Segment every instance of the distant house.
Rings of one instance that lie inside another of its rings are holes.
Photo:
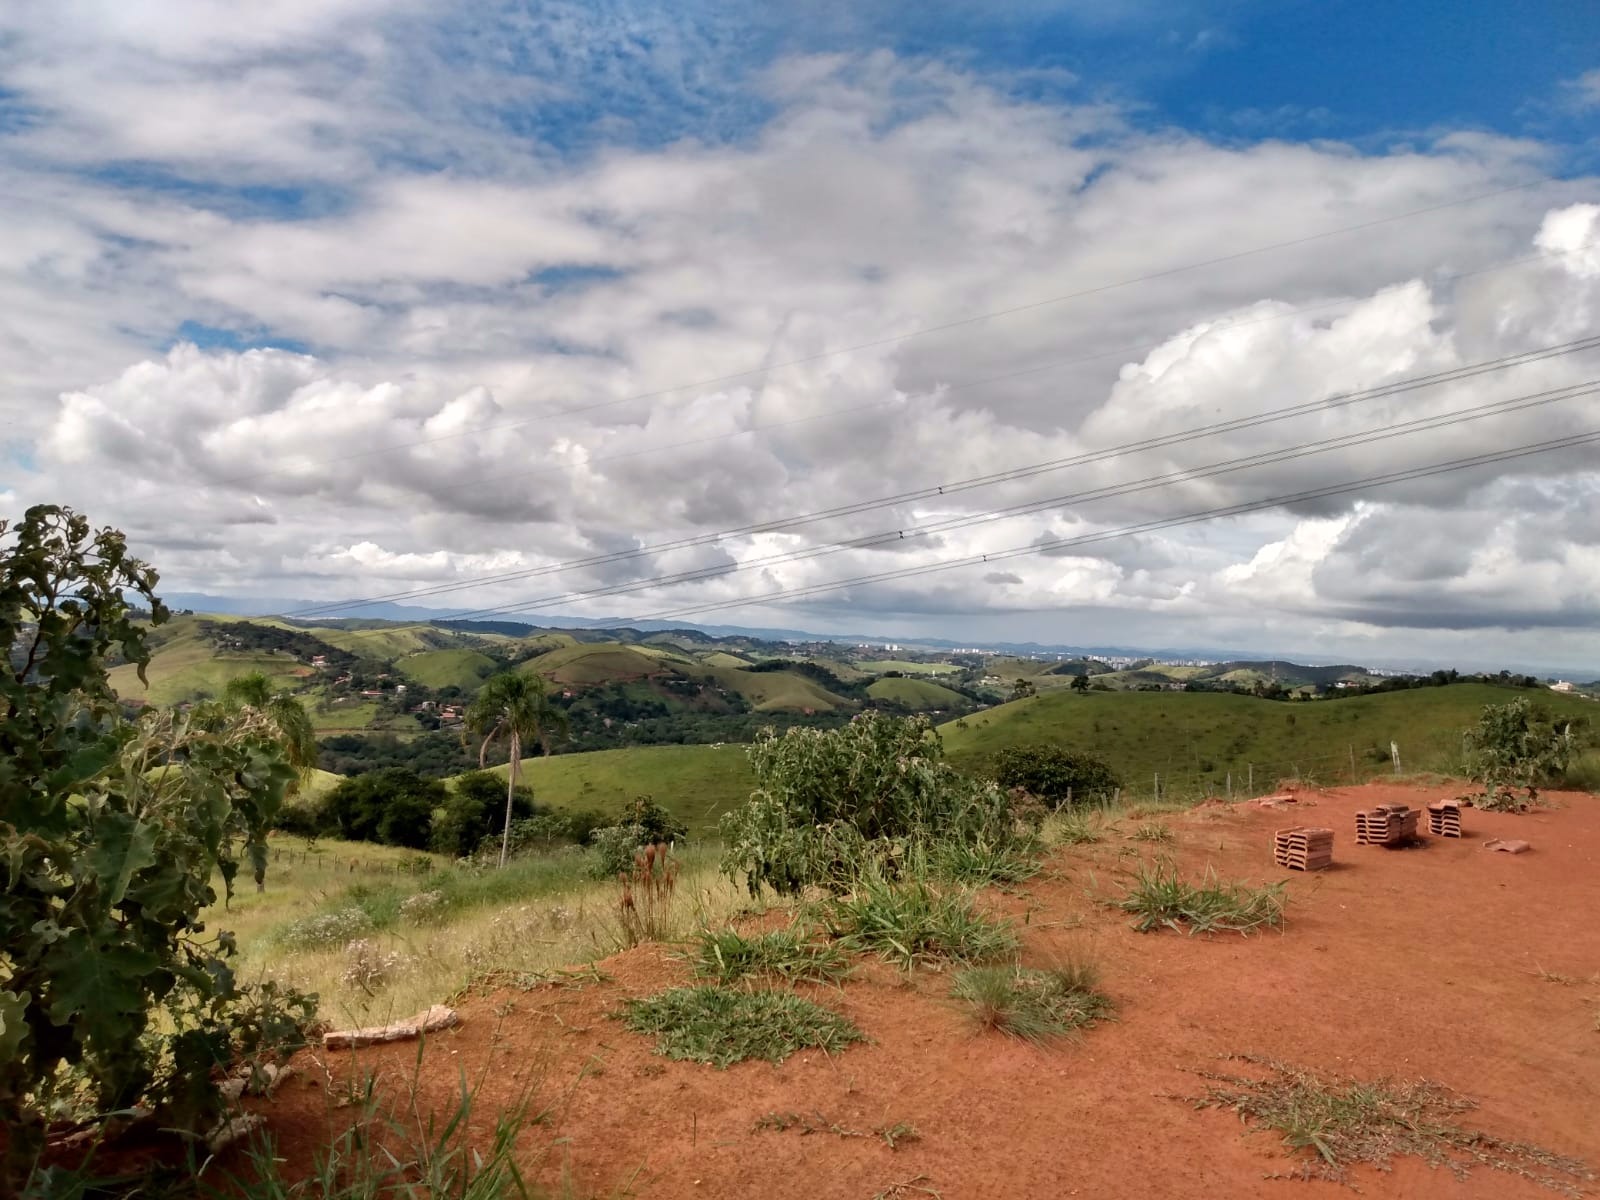
[[[1561,693],[1570,693],[1576,690],[1575,685],[1569,681],[1559,681],[1550,685],[1550,690]]]

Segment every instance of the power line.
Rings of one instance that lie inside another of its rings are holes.
[[[804,586],[618,619],[618,623],[679,619],[694,614],[781,600],[793,600],[864,584],[894,581],[963,567],[1076,548],[1110,540],[1364,490],[1583,445],[1600,442],[1600,429],[1524,445],[1505,450],[1371,476],[1344,483],[1166,518],[1073,537],[973,555],[915,567]]]
[[[1165,473],[1070,494],[869,535],[844,542],[777,553],[753,559],[562,594],[457,615],[454,620],[501,616],[587,600],[627,594],[689,582],[700,582],[765,567],[813,559],[851,549],[864,549],[925,537],[1075,503],[1113,498],[1289,461],[1335,450],[1361,446],[1589,395],[1600,391],[1600,379],[1491,403],[1456,412],[1436,415],[1350,434],[1339,435],[1186,470]]]
[[[313,461],[313,466],[384,456],[397,451],[526,426],[561,417],[600,411],[631,403],[656,399],[682,391],[714,386],[862,351],[904,342],[1219,265],[1427,215],[1541,186],[1549,181],[1538,179],[1358,223],[1292,238],[1008,307],[760,366],[585,405],[578,405],[507,422],[491,423],[436,436]],[[194,485],[198,487],[231,486],[287,473],[290,468],[273,468]]]
[[[403,599],[418,599],[496,584],[553,575],[581,568],[614,564],[674,550],[713,544],[732,538],[784,531],[823,521],[1020,480],[1125,455],[1228,433],[1465,379],[1600,347],[1600,336],[1593,336],[1359,390],[1112,447],[820,510],[644,546],[461,581],[431,585],[359,599],[309,606],[285,615],[292,617],[320,616]]]
[[[900,404],[899,397],[839,408],[717,434],[585,458],[585,466],[643,457],[830,419],[895,408]],[[1021,369],[979,379],[938,386],[942,396],[971,388],[1020,378],[1061,367],[1085,363],[1112,356],[1148,352],[1165,344],[1168,338],[1043,361]],[[1350,297],[1292,308],[1253,319],[1229,321],[1225,327],[1229,331],[1285,320],[1309,313],[1347,307],[1360,301]],[[1434,277],[1434,283],[1452,283],[1571,253],[1566,248],[1519,257],[1466,271],[1446,273]],[[426,494],[432,497],[455,495],[486,485],[527,477],[526,470],[475,478],[456,486],[429,489]]]

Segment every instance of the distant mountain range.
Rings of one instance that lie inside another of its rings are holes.
[[[340,618],[416,622],[474,620],[457,609],[438,609],[385,602],[377,603],[322,601],[277,597],[231,597],[179,592],[163,597],[170,608],[249,616],[287,615],[314,609],[317,614],[304,620],[314,622]],[[973,641],[860,633],[830,633],[784,628],[582,617],[540,613],[537,622],[515,622],[533,628],[601,629],[626,628],[649,632],[692,629],[715,637],[740,637],[774,641],[885,645],[892,644],[905,648],[947,651],[971,645]],[[1050,655],[1078,658],[1149,658],[1166,661],[1198,659],[1219,662],[1290,660],[1321,666],[1337,665],[1339,660],[1300,652],[1264,651],[1260,648],[1148,647],[1109,645],[1077,645],[996,641],[981,643],[986,650],[1023,656]],[[1377,665],[1378,672],[1428,673],[1440,668],[1485,669],[1486,664],[1447,663],[1423,660],[1402,660]],[[1585,680],[1600,676],[1600,667],[1593,664],[1563,672],[1564,679]],[[1496,664],[1494,668],[1549,677],[1548,668],[1516,664]]]

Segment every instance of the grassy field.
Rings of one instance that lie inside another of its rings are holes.
[[[692,837],[711,836],[721,815],[748,798],[753,785],[744,744],[686,746],[672,745],[637,747],[523,759],[521,776],[532,786],[537,803],[568,809],[592,809],[608,814],[620,813],[624,803],[647,793],[687,823]],[[505,765],[492,769],[503,774]]]
[[[787,710],[825,712],[848,706],[848,702],[808,677],[786,671],[756,672],[730,668],[701,668],[686,670],[687,674],[715,681],[718,685],[743,697],[758,712]]]
[[[928,680],[899,677],[878,679],[867,687],[868,694],[875,699],[897,703],[916,710],[939,710],[962,706],[969,703],[958,693]]]
[[[959,673],[961,668],[951,664],[918,662],[903,660],[875,660],[856,663],[861,670],[875,674],[881,674],[888,671],[898,671],[904,674],[937,675]]]
[[[662,673],[668,669],[668,664],[660,657],[620,643],[593,643],[573,645],[552,650],[524,664],[520,670],[536,673],[555,682],[573,684],[596,684],[616,680],[636,679]]]
[[[126,663],[109,671],[110,683],[120,697],[131,700],[140,699],[155,706],[166,706],[206,696],[217,697],[229,681],[258,670],[284,688],[299,687],[313,672],[287,656],[261,652],[219,653],[213,645],[201,638],[195,619],[179,617],[161,631],[164,635],[155,649],[147,669],[148,689],[140,683],[135,666]]]
[[[466,692],[474,691],[495,668],[495,660],[471,648],[460,647],[426,651],[401,658],[396,663],[397,670],[408,679],[433,689],[455,686]]]
[[[1526,696],[1575,718],[1600,721],[1600,705],[1559,696],[1472,684],[1456,685],[1293,705],[1222,693],[1126,693],[1052,694],[1006,704],[940,727],[949,756],[956,766],[974,767],[1008,745],[1057,744],[1091,752],[1111,763],[1131,789],[1147,794],[1159,772],[1167,789],[1192,794],[1222,790],[1231,771],[1236,790],[1253,775],[1257,791],[1280,778],[1299,776],[1332,783],[1349,781],[1352,755],[1360,778],[1393,770],[1388,747],[1397,742],[1404,770],[1450,773],[1457,767],[1461,731],[1476,719],[1481,708]]]
[[[438,858],[382,846],[324,840],[309,846],[300,838],[275,836],[264,893],[246,883],[227,907],[220,902],[205,913],[208,928],[235,932],[241,952],[234,965],[244,983],[270,977],[319,995],[321,1017],[339,1026],[374,1024],[405,1017],[442,1000],[490,970],[532,974],[572,967],[623,948],[616,883],[594,880],[588,855],[573,851],[520,859],[504,870],[458,867]],[[681,851],[682,868],[672,904],[672,937],[685,937],[703,922],[719,922],[749,903],[747,895],[717,874],[715,849]]]

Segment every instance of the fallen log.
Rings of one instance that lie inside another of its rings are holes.
[[[438,1030],[452,1027],[458,1023],[459,1017],[454,1009],[444,1005],[435,1005],[411,1018],[386,1025],[327,1032],[322,1039],[326,1049],[347,1049],[414,1038]]]

